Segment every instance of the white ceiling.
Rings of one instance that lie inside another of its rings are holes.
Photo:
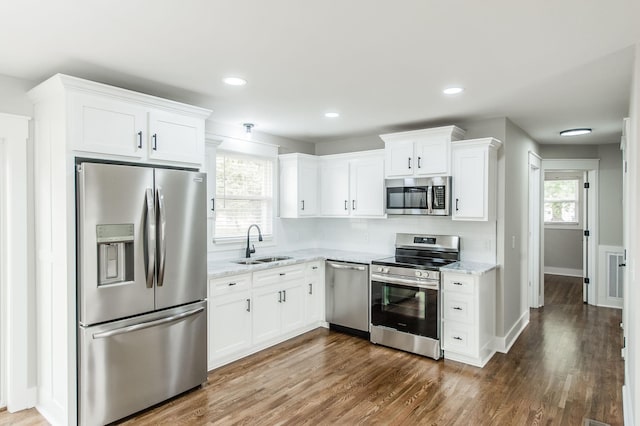
[[[634,44],[640,41],[640,2],[636,0],[547,0],[524,2],[508,0],[465,1],[403,0],[338,0],[312,1],[290,0],[0,0],[0,73],[38,82],[60,72],[133,89],[213,109],[212,121],[239,126],[244,122],[254,122],[258,131],[310,142],[503,116],[509,117],[540,143],[618,143],[622,119],[628,111]],[[594,127],[591,136],[560,140],[558,131],[574,127]],[[245,77],[249,83],[243,87],[225,86],[220,79],[229,75]],[[447,98],[440,90],[454,83],[466,87],[465,94]],[[326,119],[323,113],[332,110],[342,113],[339,119]]]

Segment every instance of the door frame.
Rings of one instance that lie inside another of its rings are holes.
[[[540,156],[533,152],[529,151],[528,156],[528,185],[529,189],[528,204],[528,281],[529,289],[528,294],[529,308],[537,308],[543,306],[543,297],[541,297],[540,292],[544,288],[540,284],[540,277],[543,276],[541,257],[541,246],[542,238],[541,229],[543,229],[542,222],[542,200],[541,196],[542,192],[542,160]]]
[[[597,295],[598,275],[597,267],[599,235],[598,227],[599,219],[598,215],[599,181],[599,159],[542,159],[542,177],[546,171],[559,171],[563,170],[580,171],[585,172],[585,182],[589,182],[590,188],[589,187],[590,194],[587,201],[585,199],[585,213],[588,215],[589,221],[588,227],[590,234],[588,241],[588,248],[583,243],[583,248],[586,252],[585,256],[585,260],[588,270],[583,272],[590,280],[590,284],[583,284],[583,300],[592,305],[597,305]],[[541,263],[544,267],[544,232],[541,232]],[[540,285],[541,305],[544,305],[544,280],[541,280]]]

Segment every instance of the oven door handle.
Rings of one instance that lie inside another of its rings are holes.
[[[424,289],[435,290],[439,290],[439,282],[434,280],[429,283],[416,282],[416,280],[411,279],[407,279],[395,276],[384,275],[376,274],[371,274],[371,281],[375,281],[374,280],[382,283],[405,285]]]

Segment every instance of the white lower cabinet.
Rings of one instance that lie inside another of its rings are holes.
[[[483,367],[495,353],[494,345],[495,329],[495,269],[480,275],[475,275],[459,273],[443,272],[443,296],[442,303],[443,311],[442,315],[443,333],[442,344],[445,358],[466,363],[474,366]]]
[[[321,260],[280,267],[209,280],[209,347],[208,364],[210,369],[218,367],[317,327],[324,318],[324,261]]]

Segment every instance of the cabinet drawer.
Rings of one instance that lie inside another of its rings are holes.
[[[464,294],[459,294],[452,292],[444,293],[443,302],[443,318],[446,320],[451,320],[470,324],[474,324],[475,312],[475,303],[472,295]]]
[[[247,290],[250,288],[251,280],[251,274],[245,274],[222,277],[209,280],[209,294],[213,296],[229,294],[234,292]]]
[[[315,277],[319,275],[322,269],[323,265],[323,261],[315,261],[311,262],[306,263],[306,273],[307,277]]]
[[[450,321],[446,321],[443,326],[443,336],[444,334],[443,347],[444,350],[466,355],[475,356],[477,349],[477,335],[470,326]]]
[[[444,274],[444,291],[450,291],[466,293],[473,294],[474,284],[475,281],[473,276],[469,275],[459,274]]]
[[[254,288],[283,282],[291,280],[304,279],[305,273],[305,264],[296,264],[296,265],[277,267],[253,273],[253,286]]]

